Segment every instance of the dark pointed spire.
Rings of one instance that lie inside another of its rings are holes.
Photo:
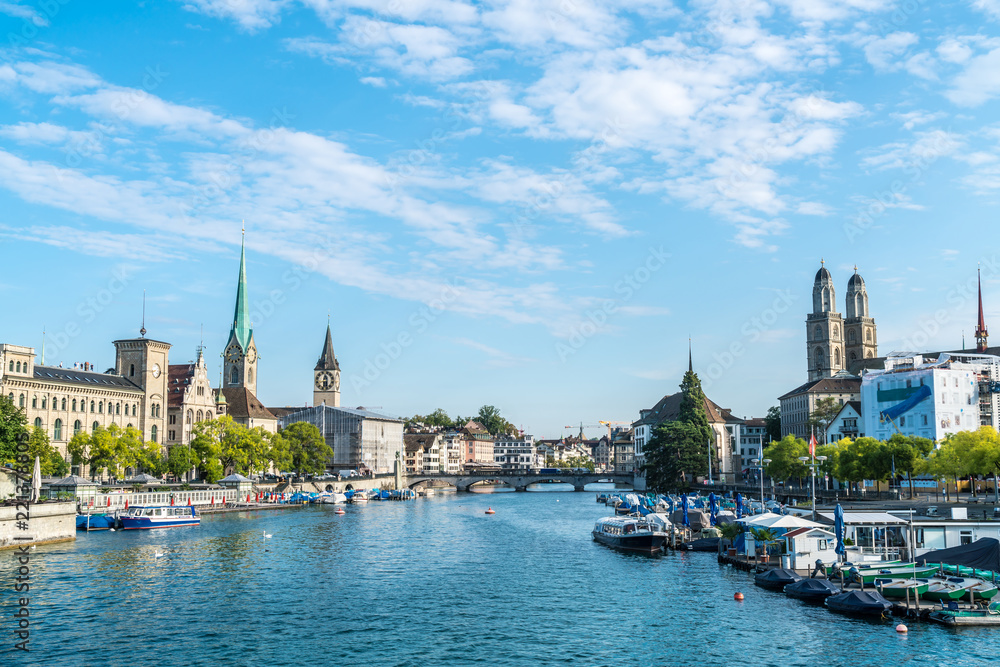
[[[977,345],[977,352],[984,353],[987,349],[987,343],[988,333],[985,323],[982,299],[981,278],[981,270],[977,268],[978,280],[979,284],[978,289],[978,322],[975,334]]]
[[[246,295],[247,289],[245,263],[245,227],[241,246],[241,255],[236,302],[232,332],[245,352],[252,333],[252,328],[250,322],[248,301]]]
[[[339,364],[335,356],[333,347],[331,329],[328,323],[324,345],[321,355],[314,370],[318,371],[323,370],[340,370]]]
[[[689,372],[693,372],[692,347],[691,343],[691,339],[689,336]]]

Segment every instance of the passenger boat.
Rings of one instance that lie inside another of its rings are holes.
[[[115,515],[110,513],[100,513],[96,514],[84,514],[76,516],[76,530],[91,531],[108,530],[116,525],[117,519]]]
[[[754,583],[759,587],[777,590],[783,590],[787,585],[796,583],[804,578],[790,569],[775,568],[755,575]]]
[[[124,530],[131,530],[200,525],[200,519],[193,506],[135,506],[130,508],[119,517]]]
[[[947,608],[938,609],[930,612],[928,618],[936,622],[951,626],[1000,626],[1000,602],[993,602],[986,606],[976,609],[960,609],[953,600]]]
[[[592,532],[594,540],[613,548],[650,554],[660,552],[667,537],[666,533],[660,531],[643,519],[632,517],[606,517],[597,521]]]
[[[916,601],[918,597],[927,592],[931,581],[927,579],[876,579],[875,584],[879,592],[886,598],[910,598]]]
[[[853,590],[830,596],[825,601],[826,606],[833,611],[861,615],[881,615],[888,611],[892,608],[892,604],[878,592],[857,590]]]
[[[928,590],[922,595],[925,599],[937,601],[962,600],[972,596],[973,600],[988,600],[994,597],[998,591],[997,587],[991,583],[978,578],[964,577],[936,577],[930,580]]]
[[[830,596],[841,592],[839,588],[827,579],[806,578],[785,586],[784,591],[788,596],[812,602],[822,602]]]

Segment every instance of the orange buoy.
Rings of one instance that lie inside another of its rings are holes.
[[[338,507],[335,511],[335,514],[340,515],[346,514],[346,513],[342,508]]]
[[[744,595],[740,592],[736,592],[734,596],[734,600],[739,601],[743,601],[744,599]]]
[[[904,624],[898,624],[895,629],[897,633],[907,633],[908,631],[908,627]]]
[[[490,506],[485,512],[485,514],[490,515],[496,514],[495,513],[495,512]]]

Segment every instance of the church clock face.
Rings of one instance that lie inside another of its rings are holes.
[[[226,355],[227,359],[231,362],[236,362],[239,358],[240,354],[240,350],[234,345],[227,348]]]
[[[334,372],[333,377],[333,388],[336,392],[340,390],[340,372]]]
[[[247,359],[250,363],[254,363],[257,357],[255,348],[251,347],[248,352],[247,355]]]
[[[329,371],[320,372],[316,377],[316,388],[323,390],[327,390],[334,386],[334,377]]]

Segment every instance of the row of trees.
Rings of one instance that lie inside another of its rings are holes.
[[[407,421],[407,426],[418,424],[447,429],[460,429],[471,420],[479,422],[490,434],[495,436],[516,434],[518,430],[515,425],[502,416],[499,409],[491,405],[483,405],[475,416],[464,418],[458,415],[453,419],[449,417],[446,411],[440,408],[427,415],[415,415]]]
[[[586,469],[593,473],[596,468],[595,462],[591,458],[583,456],[575,456],[569,457],[563,460],[557,460],[552,456],[546,456],[546,467],[554,468],[575,469]]]

